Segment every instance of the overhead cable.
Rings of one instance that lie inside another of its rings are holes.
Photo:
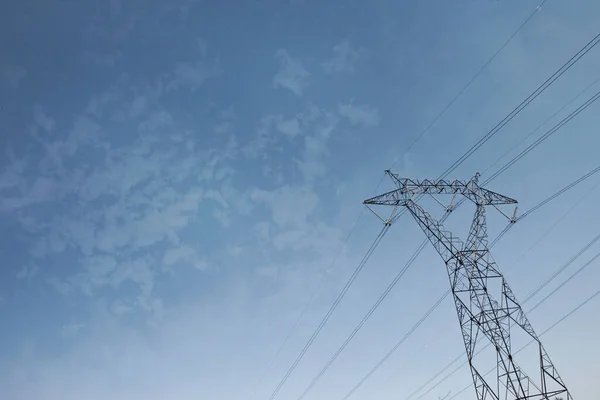
[[[569,122],[574,118],[593,104],[600,98],[600,91],[599,91],[591,97],[585,102],[558,123],[552,128],[522,151],[491,176],[486,181],[490,181],[505,171],[521,159],[531,151]]]
[[[471,85],[489,66],[495,59],[532,19],[548,0],[543,0],[525,20],[507,39],[485,63],[480,68],[474,76],[469,80],[440,112],[433,119],[427,126],[408,146],[404,153],[407,154],[454,104]],[[268,371],[272,366],[291,337],[296,330],[307,309],[309,308],[321,287],[322,282],[320,282],[317,288],[303,309],[292,328],[288,333],[267,368]],[[363,210],[349,232],[348,237],[352,234],[358,222],[361,218],[365,210]],[[345,247],[348,240],[347,238],[340,249],[340,253]],[[395,160],[390,168],[391,169],[397,164],[398,160]],[[379,187],[382,182],[384,177],[382,177],[380,182],[375,190]],[[332,265],[337,259],[337,255],[333,260]]]
[[[362,327],[366,321],[387,295],[397,282],[396,278],[386,290],[376,303],[359,324],[332,358],[313,380],[298,399],[301,400],[312,388],[352,339]],[[536,205],[520,216],[518,220],[522,219],[534,212],[574,187],[600,171],[600,166],[599,166],[548,197]],[[346,399],[353,393],[383,364],[400,345],[399,343],[385,356],[376,365],[351,391],[344,399]],[[494,247],[498,242],[510,229],[515,223],[509,223],[491,243],[490,248]],[[411,258],[410,264],[404,267],[399,276],[401,277],[405,271],[422,251],[427,240],[418,248]],[[488,183],[496,178],[507,169],[485,181]],[[464,199],[462,199],[457,204],[454,209],[458,207],[462,204]],[[432,313],[429,310],[423,321]],[[418,326],[411,329],[411,333],[415,331]],[[437,306],[442,302],[438,300]],[[444,215],[444,221],[448,214]],[[581,252],[582,254],[591,244],[586,249]],[[442,298],[447,296],[443,294]]]
[[[535,206],[531,208],[520,216],[519,219],[522,219],[546,204],[572,188],[595,174],[600,171],[600,165],[570,184]]]
[[[560,195],[566,192],[590,177],[594,174],[600,171],[600,166],[584,175],[548,197],[523,214],[527,216],[541,208]],[[527,301],[555,279],[560,273],[574,262],[595,243],[600,239],[600,234],[585,246],[570,260],[562,266],[548,279],[528,296],[524,303]],[[408,337],[405,337],[392,348],[351,390],[342,400],[348,399],[362,384],[367,381],[370,377],[393,354]],[[435,304],[418,323],[410,329],[408,336],[410,336],[441,303],[447,295],[447,292],[439,298]],[[506,226],[495,239],[489,244],[492,249],[514,224],[512,223]],[[448,368],[462,357],[462,353],[449,365],[406,399],[408,400]],[[413,255],[410,260],[414,260],[419,255],[423,249],[423,243]],[[357,328],[360,329],[365,322],[361,322]],[[446,213],[443,220],[439,222],[443,222],[448,214]],[[463,202],[459,202],[455,208],[459,206]]]
[[[514,226],[514,223],[522,220],[537,210],[550,202],[587,179],[600,171],[600,165],[587,173],[581,177],[545,199],[522,214],[515,220],[510,222],[501,232],[491,244],[494,245]],[[595,184],[594,188],[597,186]]]
[[[551,233],[555,230],[558,225],[573,211],[592,193],[600,186],[600,180],[587,191],[560,216],[544,233],[517,258],[517,262],[521,261],[521,260]]]
[[[553,83],[566,72],[585,55],[600,42],[600,34],[598,34],[551,76],[500,122],[447,169],[442,175],[440,179],[444,178],[452,172],[482,146],[532,102],[540,95]],[[322,328],[321,323],[316,331],[316,336],[314,333],[292,365],[288,370],[269,398],[269,400],[273,400],[298,364]],[[322,322],[326,323],[331,313],[328,313]],[[335,307],[332,305],[333,310],[338,307],[334,301]],[[353,279],[351,276],[351,281],[354,282],[355,275]],[[520,30],[524,24],[518,29]]]
[[[489,66],[496,58],[521,31],[534,17],[538,13],[548,0],[542,0],[541,2],[528,16],[524,21],[508,38],[477,72],[436,116],[427,126],[409,145],[404,154],[407,154],[422,138],[433,126],[462,95],[471,85]],[[396,165],[399,159],[398,159],[393,162],[390,171]]]
[[[428,240],[426,238],[406,264],[395,277],[393,281],[389,284],[387,288],[346,339],[324,366],[300,395],[297,400],[302,400],[307,395],[344,350],[381,304],[400,280],[405,273],[410,267],[427,244]],[[450,214],[446,213],[444,217],[448,216]]]
[[[535,128],[526,135],[518,142],[503,154],[499,157],[491,164],[485,170],[481,171],[481,174],[484,175],[497,164],[503,159],[527,140],[537,132],[545,125],[567,108],[592,87],[600,81],[600,76],[591,82],[568,101],[566,102],[552,114],[543,121],[538,124]]]
[[[494,136],[531,103],[553,84],[557,80],[600,42],[600,32],[584,46],[543,83],[526,98],[506,116],[472,146],[438,177],[438,180],[446,178],[488,141]],[[588,100],[569,115],[562,120],[543,136],[507,163],[491,177],[484,181],[483,185],[487,184],[504,171],[502,169],[507,169],[523,157],[530,151],[573,119],[573,118],[586,109],[597,100],[600,92],[588,99]],[[402,216],[406,211],[404,208],[398,215],[398,217]],[[421,198],[424,195],[418,195],[417,200]]]
[[[384,225],[382,229],[374,241],[371,245],[361,261],[357,266],[354,271],[320,323],[315,330],[301,351],[287,371],[269,398],[269,400],[273,400],[304,356],[341,301],[358,276],[380,242],[389,229],[390,225]]]
[[[557,293],[561,289],[569,282],[582,272],[593,263],[600,257],[600,252],[595,255],[572,274],[557,287],[553,289],[554,290],[540,300],[537,304],[532,307],[529,311],[530,312],[538,308],[542,304],[549,298]]]
[[[370,371],[354,386],[342,400],[346,400],[349,398],[385,363],[394,353],[421,325],[441,304],[450,294],[452,290],[447,290],[445,294],[440,297],[434,304],[421,318],[392,348],[378,363],[374,365]]]
[[[598,235],[575,254],[569,261],[559,268],[558,273],[554,273],[550,278],[543,282],[527,296],[527,298],[523,301],[523,305],[533,298],[533,296],[545,287],[558,276],[558,274],[574,263],[577,259],[581,257],[585,251],[590,248],[593,244],[597,242],[600,235]],[[561,288],[586,268],[600,256],[600,252],[587,262],[578,270],[558,286],[557,290],[552,291],[533,307],[526,312],[529,313],[533,311],[555,294]],[[427,391],[415,399],[419,400],[428,394],[442,383],[448,379],[468,363],[465,361],[439,381]],[[429,383],[440,375],[465,355],[463,353],[448,364],[431,379],[427,381]],[[490,343],[479,350],[477,354],[489,347]],[[416,392],[405,399],[406,400],[410,399]],[[422,386],[419,390],[420,390],[424,387]]]
[[[553,84],[559,78],[565,73],[600,42],[600,32],[583,47],[533,92],[477,142],[443,173],[439,179],[445,178],[472,155],[476,151],[488,141],[521,112],[525,108]]]
[[[309,299],[304,305],[300,313],[296,319],[295,322],[278,348],[267,367],[265,373],[257,382],[253,391],[253,395],[255,395],[258,388],[268,372],[271,370],[274,364],[289,341],[298,328],[302,319],[303,319],[306,313],[318,295],[327,275],[323,274]],[[361,212],[346,236],[341,246],[325,271],[326,272],[332,269],[341,253],[345,248],[356,227],[364,214],[365,209],[363,208]]]
[[[566,314],[540,334],[539,337],[543,336],[571,316],[580,309],[594,299],[600,295],[600,290],[596,292],[574,308],[570,312]],[[447,400],[452,400],[473,386],[470,384],[452,396]],[[525,345],[514,353],[516,354],[523,350],[530,345],[536,341],[531,341]],[[488,371],[484,376],[488,375],[493,372],[495,368]]]

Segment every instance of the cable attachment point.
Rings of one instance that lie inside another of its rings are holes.
[[[515,206],[515,209],[513,215],[509,220],[510,223],[513,224],[517,222],[518,218],[517,219],[518,206]]]
[[[365,204],[368,209],[378,218],[383,222],[385,226],[391,226],[397,211],[397,206],[394,206],[392,212],[388,218],[386,219],[382,217],[367,204]]]

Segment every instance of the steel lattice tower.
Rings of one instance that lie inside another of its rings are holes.
[[[445,263],[457,312],[467,356],[478,400],[523,399],[537,399],[552,400],[559,396],[566,400],[573,400],[521,307],[492,258],[488,247],[486,215],[486,206],[493,206],[514,223],[517,208],[511,218],[500,210],[499,205],[517,204],[515,200],[480,187],[478,183],[479,173],[469,181],[425,180],[419,181],[401,178],[396,174],[386,171],[398,188],[364,201],[366,205],[385,205],[394,207],[392,214],[384,223],[392,224],[398,216],[397,207],[405,207],[414,218]],[[456,196],[463,196],[476,205],[476,211],[465,243],[444,228],[441,222],[436,220],[416,202],[425,195],[429,195],[441,204],[435,195],[454,195],[452,202],[446,209],[451,212]],[[527,359],[520,358],[512,347],[511,336],[518,330],[528,336],[537,347],[536,355]],[[486,374],[475,357],[485,344],[495,349],[496,360],[494,369],[496,373],[494,380],[483,378]],[[519,365],[517,360],[535,365],[539,370],[539,376],[528,376]],[[498,295],[493,296],[493,286],[498,288]]]

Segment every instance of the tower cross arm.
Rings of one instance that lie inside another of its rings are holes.
[[[401,206],[405,206],[408,199],[405,193],[400,189],[396,189],[380,195],[379,195],[363,201],[363,204],[368,205],[378,205]]]
[[[478,182],[479,174],[477,174],[471,179],[467,181],[442,179],[434,180],[425,179],[423,180],[417,180],[406,178],[402,178],[397,174],[387,171],[385,172],[392,180],[397,187],[397,189],[391,191],[364,201],[364,204],[371,205],[388,205],[399,206],[406,205],[406,201],[411,199],[416,195],[462,195],[476,204],[481,205],[494,205],[517,204],[517,201],[511,198],[481,187]]]
[[[487,232],[486,209],[490,205],[515,223],[516,212],[511,219],[501,211],[499,205],[517,204],[515,200],[483,188],[478,184],[479,174],[466,181],[441,179],[435,180],[418,180],[403,178],[386,170],[396,186],[394,190],[366,200],[363,203],[389,226],[403,213],[396,213],[398,207],[402,207],[411,214],[443,260],[447,271],[475,389],[477,400],[550,400],[563,394],[566,400],[573,400],[517,300],[491,256]],[[466,242],[464,242],[444,227],[443,223],[452,210],[455,197],[464,197],[477,205]],[[538,346],[538,354],[518,355],[513,349],[514,342],[511,338],[513,331],[528,334]],[[486,357],[476,357],[485,347],[478,346],[480,336],[484,337],[495,352],[495,358],[490,354],[489,361],[494,363],[495,378],[488,380],[480,372]],[[427,194],[447,209],[445,215],[438,221],[422,208],[418,201]],[[393,206],[392,216],[384,220],[371,209],[370,205],[382,205]],[[443,195],[453,195],[452,203],[447,207],[437,198]]]

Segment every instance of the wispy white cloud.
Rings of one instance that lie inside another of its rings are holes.
[[[275,56],[279,60],[280,66],[279,70],[273,78],[273,86],[276,88],[281,87],[290,90],[297,96],[302,96],[309,83],[310,73],[302,66],[300,62],[290,57],[286,50],[281,49],[276,52]]]
[[[237,114],[234,107],[231,106],[227,108],[220,111],[218,115],[217,121],[214,127],[215,133],[222,135],[226,134],[231,135],[235,132],[235,123],[237,120]]]
[[[197,91],[207,80],[220,76],[222,72],[219,58],[210,58],[208,55],[208,44],[203,38],[198,38],[195,43],[195,47],[191,53],[194,57],[190,60],[178,62],[171,73],[166,74],[163,78],[165,91],[170,92],[184,88],[193,92]]]
[[[125,299],[115,298],[118,304],[114,306],[121,315],[126,312],[125,308],[133,306],[143,310],[152,311],[153,309],[155,281],[159,271],[156,261],[147,256],[138,258],[109,256],[99,255],[79,259],[82,270],[65,279],[53,277],[47,282],[63,295],[69,295],[79,292],[91,298],[96,296],[101,289],[118,289],[125,283],[132,283],[139,289],[136,295]],[[129,302],[130,306],[124,307],[124,301]]]
[[[70,285],[88,295],[92,296],[95,288],[110,287],[115,289],[129,280],[139,286],[141,306],[150,304],[154,286],[154,281],[159,273],[179,261],[185,262],[187,266],[205,270],[205,262],[191,252],[179,239],[178,231],[186,227],[195,214],[203,197],[203,191],[193,189],[182,195],[167,191],[165,196],[158,196],[151,191],[154,203],[140,193],[128,196],[112,205],[103,213],[84,217],[83,214],[67,216],[57,222],[56,228],[63,233],[68,241],[76,245],[82,253],[89,255],[81,261],[84,271],[65,279]],[[164,241],[167,245],[161,260],[146,257],[136,258],[135,254],[144,249],[150,249],[156,244]],[[65,291],[61,284],[57,289]]]
[[[173,72],[173,77],[165,88],[169,91],[176,90],[185,87],[192,91],[196,91],[208,79],[216,77],[220,74],[220,70],[218,60],[211,63],[200,61],[194,63],[188,62],[179,63],[175,68]]]
[[[365,127],[373,127],[379,124],[381,118],[378,110],[370,106],[366,105],[341,104],[338,108],[339,114],[348,119],[352,125],[361,125]]]
[[[300,114],[299,118],[302,124],[309,133],[304,135],[304,141],[301,156],[294,160],[296,165],[307,182],[312,182],[313,180],[324,176],[327,170],[325,163],[328,150],[328,143],[331,137],[334,133],[338,124],[338,119],[334,113],[319,108],[314,105],[310,105],[305,111]]]
[[[269,114],[261,118],[256,136],[243,147],[243,153],[248,157],[255,159],[259,158],[265,160],[272,159],[273,154],[281,154],[284,150],[284,144],[280,139],[285,138],[292,142],[295,149],[292,162],[306,182],[313,182],[315,178],[324,176],[327,170],[326,159],[328,152],[329,141],[337,128],[339,121],[339,116],[335,113],[309,103],[304,110],[290,117],[279,114]],[[275,179],[279,176],[276,172],[282,168],[275,163],[271,162],[263,167],[265,175]]]
[[[307,219],[313,212],[317,206],[319,199],[317,195],[311,190],[305,187],[296,187],[284,186],[274,191],[254,190],[249,197],[256,202],[261,202],[267,205],[271,210],[273,221],[280,226],[302,226],[307,223]]]
[[[4,160],[8,163],[5,165],[0,173],[0,192],[17,187],[22,183],[22,176],[28,166],[28,160],[24,157],[18,157],[12,150],[8,149],[5,152]],[[6,192],[4,192],[2,197],[6,197]],[[0,211],[3,209],[0,201]]]
[[[201,257],[196,249],[189,245],[185,244],[179,245],[181,246],[169,248],[165,253],[163,257],[163,262],[165,266],[170,267],[176,266],[179,262],[187,266],[191,266],[196,269],[203,271],[207,270],[209,267],[209,263]]]
[[[112,284],[112,280],[119,264],[114,256],[98,255],[82,258],[80,263],[82,271],[68,278],[67,282],[72,285],[75,289],[80,290],[88,296],[93,296],[96,288]]]
[[[55,127],[55,123],[54,119],[48,116],[44,111],[41,106],[38,105],[34,107],[34,121],[47,132],[51,132]]]
[[[256,132],[256,136],[249,143],[244,146],[242,150],[245,155],[253,159],[260,158],[266,159],[269,152],[274,151],[274,146],[277,142],[277,138],[273,135],[273,124],[277,121],[278,117],[275,115],[268,115],[261,118]]]
[[[51,276],[47,278],[46,278],[45,282],[51,287],[53,288],[59,293],[64,296],[68,296],[69,295],[73,292],[73,288],[69,283],[62,280],[55,276]]]
[[[122,91],[123,90],[116,85],[112,85],[112,86],[102,91],[102,93],[91,97],[84,110],[84,114],[100,119],[104,117],[108,110],[110,110],[109,105],[117,103],[121,100],[123,95]]]
[[[58,231],[52,231],[48,235],[41,238],[33,244],[30,250],[30,255],[34,258],[44,258],[48,254],[59,253],[65,250],[67,243],[64,237]]]
[[[17,279],[22,279],[29,280],[35,277],[39,270],[39,266],[35,265],[30,264],[30,265],[23,266],[17,275]]]
[[[265,38],[265,29],[250,29],[234,15],[226,7],[207,14],[202,0],[176,0],[161,4],[134,4],[120,0],[111,0],[98,8],[74,3],[67,14],[40,8],[38,15],[57,15],[51,19],[65,25],[58,36],[33,14],[31,22],[46,33],[39,52],[25,30],[16,35],[33,44],[21,68],[0,72],[0,87],[12,97],[1,114],[7,132],[0,157],[0,219],[6,231],[7,266],[2,320],[7,315],[9,352],[0,357],[0,385],[7,400],[179,398],[237,399],[246,397],[262,374],[266,377],[257,397],[267,397],[280,377],[272,372],[285,370],[339,292],[380,227],[376,219],[356,227],[349,242],[346,235],[359,210],[364,193],[373,189],[369,176],[382,154],[359,130],[380,125],[390,96],[371,96],[394,88],[381,86],[381,80],[410,86],[409,99],[431,81],[418,82],[420,74],[450,83],[457,71],[466,71],[462,61],[487,54],[492,36],[445,30],[435,23],[433,35],[454,43],[462,35],[484,39],[463,54],[455,54],[456,46],[421,46],[432,38],[415,35],[408,42],[394,28],[387,37],[354,29],[374,14],[398,15],[387,6],[365,14],[350,7],[328,19],[313,20],[315,2],[293,1],[274,11],[283,25],[310,24],[321,42],[306,34]],[[279,397],[299,393],[329,357],[345,331],[349,332],[397,271],[398,243],[404,248],[421,240],[403,228],[383,242]],[[404,332],[402,319],[389,320],[400,304],[410,304],[416,314],[430,304],[424,296],[437,293],[435,282],[428,278],[428,291],[418,290],[419,302],[406,294],[415,291],[408,273],[400,290],[381,307],[311,395],[320,399],[324,393],[346,393],[349,381],[359,380],[364,371],[351,367],[354,355],[364,364],[375,363]],[[308,55],[336,43],[326,35],[341,24],[372,49],[373,60],[355,43],[343,40],[316,60]],[[264,371],[316,288],[320,289],[272,370]],[[73,63],[58,63],[44,56],[60,43],[73,51]],[[414,334],[415,343],[402,356],[430,365],[428,357],[419,357],[423,338]],[[251,2],[251,15],[273,15],[268,2]],[[400,390],[424,377],[425,371],[413,371],[397,383]],[[399,390],[377,391],[376,384],[360,395],[385,398]],[[288,44],[265,66],[261,56],[275,53],[274,41]],[[453,347],[439,341],[438,357],[453,356]],[[451,64],[440,74],[432,73],[440,56]],[[440,157],[419,157],[427,161],[430,169],[442,168]],[[394,116],[412,126],[419,121],[413,114]],[[252,20],[277,35],[278,24]],[[352,165],[350,152],[360,152],[363,166]],[[412,167],[410,157],[398,163],[403,172]],[[240,49],[237,37],[244,37],[253,48]],[[577,44],[575,38],[558,46],[566,51]],[[433,319],[424,336],[445,321]],[[428,71],[405,64],[420,59]],[[452,126],[459,112],[452,113],[443,122]],[[524,70],[533,71],[553,60],[545,60]],[[487,31],[494,24],[484,18],[479,23]],[[426,113],[415,98],[415,113]],[[464,21],[455,14],[452,29]],[[27,313],[13,317],[24,303]],[[494,73],[506,65],[499,58]],[[400,44],[404,54],[393,54]],[[81,32],[71,38],[63,32]]]
[[[304,127],[299,117],[295,116],[287,118],[280,114],[270,114],[261,118],[256,135],[249,143],[244,146],[243,151],[249,158],[266,158],[270,152],[276,151],[278,152],[282,151],[279,139],[275,132],[282,134],[290,140],[293,140],[302,133]]]
[[[94,122],[85,117],[77,117],[74,122],[65,139],[54,140],[38,135],[36,130],[32,131],[32,137],[40,142],[44,156],[34,162],[23,157],[19,158],[8,153],[10,163],[4,173],[0,177],[0,188],[3,192],[2,200],[0,200],[0,211],[15,211],[30,205],[59,200],[70,193],[81,181],[83,172],[79,169],[66,169],[63,161],[67,158],[72,158],[78,155],[78,150],[84,146],[97,146],[96,138],[100,127]],[[45,129],[50,130],[54,129],[55,124],[54,120],[44,114],[42,110],[38,108],[35,112],[34,119]],[[41,169],[42,173],[37,172],[37,168]]]
[[[355,64],[362,52],[362,50],[353,48],[351,44],[348,40],[344,40],[333,47],[333,54],[332,58],[326,61],[321,64],[325,72],[329,74],[345,72],[350,73],[355,71]]]
[[[229,162],[237,156],[237,142],[229,131],[220,148],[203,149],[197,145],[202,138],[185,131],[167,138],[160,134],[162,129],[177,130],[174,120],[166,109],[156,106],[161,91],[126,90],[114,87],[92,99],[86,113],[74,117],[71,129],[61,136],[37,135],[43,157],[37,161],[43,168],[41,173],[30,174],[33,169],[26,159],[12,156],[0,179],[0,189],[3,195],[0,210],[4,212],[39,205],[58,204],[68,196],[67,207],[59,207],[55,213],[37,214],[27,225],[27,229],[38,238],[30,244],[30,257],[41,261],[59,253],[73,260],[75,269],[66,275],[47,270],[43,273],[45,282],[63,295],[84,294],[91,297],[102,296],[109,292],[114,297],[114,312],[124,314],[135,308],[150,311],[155,317],[161,313],[160,299],[155,296],[156,279],[179,265],[204,272],[208,267],[206,257],[183,241],[181,232],[198,219],[198,210],[202,203],[210,204],[212,216],[224,226],[229,226],[237,213],[248,213],[249,205],[241,192],[230,185],[229,180],[236,172]],[[128,145],[113,146],[99,117],[108,117],[121,110],[139,121],[138,134],[132,135]],[[40,106],[34,109],[34,121],[45,131],[61,131]],[[37,267],[27,266],[17,273],[21,279],[36,278]],[[231,108],[223,111],[216,120],[228,122],[235,119],[235,111]],[[137,294],[119,289],[129,282],[137,286]],[[81,163],[82,157],[92,155],[96,162],[91,164]],[[74,169],[67,169],[66,165],[79,165]],[[175,188],[180,182],[187,182],[181,188]]]
[[[290,139],[293,139],[300,134],[301,130],[300,123],[298,119],[294,117],[287,119],[280,116],[277,120],[276,125],[279,132],[285,135]]]

